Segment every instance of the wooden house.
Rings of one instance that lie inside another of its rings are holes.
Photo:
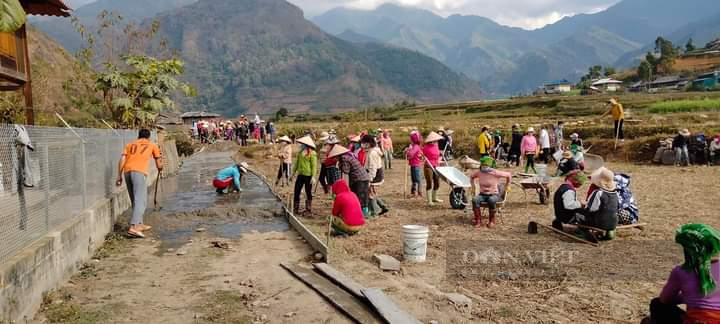
[[[24,25],[19,29],[12,33],[8,33],[0,32],[0,91],[22,91],[25,98],[26,115],[26,123],[30,125],[34,124],[34,118],[32,98],[30,59],[28,54],[27,35],[26,26]],[[62,17],[69,17],[70,8],[64,4],[62,0],[19,0],[27,15],[42,15]]]

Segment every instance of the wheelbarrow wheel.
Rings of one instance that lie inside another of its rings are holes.
[[[456,210],[463,210],[467,204],[468,202],[466,195],[465,189],[463,188],[455,188],[450,192],[449,199],[452,208]]]

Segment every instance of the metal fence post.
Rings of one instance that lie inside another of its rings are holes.
[[[49,231],[50,229],[50,174],[49,169],[50,171],[49,154],[49,148],[46,144],[43,148],[43,160],[44,168],[42,176],[44,183],[45,216],[45,220],[46,230]]]
[[[82,168],[81,177],[82,201],[83,210],[88,207],[87,194],[87,173],[86,152],[85,143],[81,139],[80,143],[81,147],[81,164]]]

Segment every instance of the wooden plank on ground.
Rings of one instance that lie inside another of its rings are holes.
[[[281,266],[321,295],[337,308],[351,319],[359,323],[382,323],[382,320],[368,307],[348,292],[339,287],[324,277],[310,269],[303,268],[297,265],[292,265],[281,262]]]
[[[401,309],[378,288],[370,288],[361,290],[369,301],[389,324],[423,324],[421,322],[408,313]]]
[[[339,285],[352,294],[356,297],[364,300],[365,296],[363,294],[361,290],[365,288],[351,278],[338,271],[331,266],[325,263],[316,263],[312,265],[321,273],[328,277],[332,281]]]

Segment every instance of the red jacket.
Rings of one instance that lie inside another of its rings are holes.
[[[359,226],[364,225],[365,221],[364,220],[360,203],[358,197],[352,192],[350,190],[344,179],[340,179],[332,185],[332,190],[336,197],[333,206],[332,215],[335,216],[341,217],[346,225],[351,226]]]

